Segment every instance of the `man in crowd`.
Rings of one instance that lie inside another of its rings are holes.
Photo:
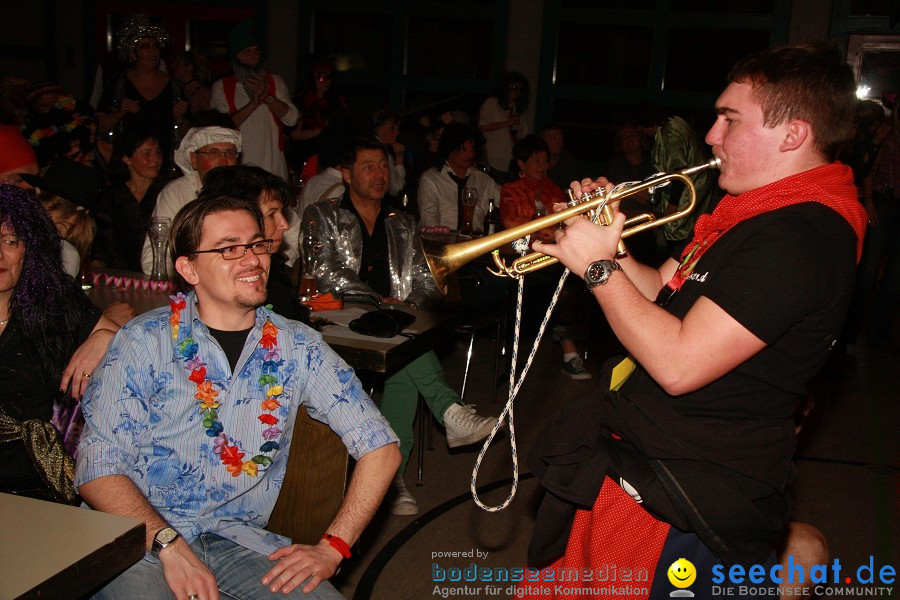
[[[836,152],[851,135],[855,100],[853,74],[834,51],[810,45],[772,48],[738,62],[729,75],[729,84],[716,103],[718,118],[705,139],[721,162],[718,183],[728,194],[711,214],[698,218],[694,236],[681,255],[652,270],[629,257],[614,260],[624,221],[622,213],[606,228],[577,217],[556,233],[557,244],[535,244],[535,249],[558,257],[572,272],[583,276],[612,328],[631,356],[606,370],[608,392],[568,407],[538,446],[531,465],[553,492],[545,497],[529,556],[531,563],[543,565],[566,551],[555,567],[580,565],[579,550],[601,565],[616,551],[629,558],[628,568],[657,568],[654,581],[666,586],[665,570],[679,557],[689,556],[699,579],[692,587],[694,597],[711,597],[710,571],[715,563],[773,565],[775,543],[789,519],[786,491],[793,477],[794,424],[791,416],[809,381],[825,361],[839,333],[850,300],[866,222],[849,167],[835,161]],[[614,479],[579,477],[575,460],[565,460],[566,446],[584,457],[585,439],[597,450],[581,467],[585,473],[605,473]],[[578,497],[594,509],[575,512],[562,498]],[[577,191],[612,187],[602,177]]]
[[[418,189],[418,200],[421,225],[425,227],[443,226],[457,231],[462,228],[462,190],[467,187],[475,188],[478,192],[478,201],[474,211],[473,222],[475,229],[480,229],[490,200],[494,198],[495,206],[499,211],[500,188],[492,178],[475,167],[477,143],[480,136],[472,126],[459,123],[451,123],[446,126],[438,143],[438,163],[442,166],[429,168],[421,177]]]
[[[287,180],[288,170],[284,152],[285,141],[283,127],[296,125],[300,112],[291,102],[289,93],[281,77],[268,72],[263,62],[263,56],[255,29],[255,20],[251,19],[241,22],[228,35],[228,49],[234,73],[215,82],[211,90],[211,106],[222,113],[230,114],[235,126],[242,133],[244,146],[241,162],[258,166]]]
[[[427,266],[422,250],[418,224],[410,214],[393,211],[382,201],[388,190],[389,171],[388,159],[383,145],[373,139],[350,144],[341,161],[341,171],[347,190],[340,200],[318,202],[306,210],[302,224],[304,238],[320,241],[322,250],[315,267],[318,290],[322,292],[338,292],[348,296],[363,296],[382,303],[403,304],[413,308],[426,308],[436,303],[442,296]],[[394,480],[395,495],[391,509],[397,515],[415,515],[419,508],[405,486],[403,475],[413,443],[413,423],[420,393],[436,418],[446,429],[448,446],[455,447],[476,443],[488,436],[496,420],[476,415],[473,407],[460,405],[458,395],[446,382],[439,362],[434,352],[428,352],[385,380],[381,409],[401,441],[402,462]]]
[[[11,125],[0,125],[0,183],[8,183],[26,190],[34,189],[31,185],[23,179],[21,175],[37,175],[39,171],[36,154],[32,148],[16,127]]]
[[[98,593],[98,598],[167,597],[201,599],[260,597],[270,591],[298,598],[341,598],[326,580],[332,576],[377,509],[399,462],[396,438],[349,368],[312,329],[264,309],[272,240],[263,239],[263,217],[255,203],[223,196],[204,196],[190,203],[176,217],[169,240],[178,273],[193,290],[187,295],[173,296],[169,307],[149,312],[130,323],[112,343],[103,368],[96,370],[83,405],[87,425],[78,456],[76,483],[84,500],[96,510],[138,518],[146,524],[146,556]],[[300,405],[335,431],[357,462],[343,505],[318,545],[297,545],[264,529],[278,497],[286,469],[296,414]]]
[[[184,137],[175,153],[175,162],[184,175],[168,183],[160,192],[152,216],[174,219],[179,210],[197,197],[201,189],[207,172],[219,166],[232,166],[237,164],[238,157],[242,149],[242,136],[236,130],[212,125],[211,127],[191,128]],[[143,273],[150,274],[153,264],[153,256],[149,236],[145,236],[141,259]],[[175,276],[173,257],[169,256],[168,272],[170,276]]]

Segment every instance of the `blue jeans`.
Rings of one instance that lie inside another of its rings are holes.
[[[327,581],[322,582],[309,595],[302,592],[303,585],[298,586],[291,594],[273,593],[259,582],[274,564],[263,555],[211,533],[204,533],[191,543],[191,548],[213,573],[222,599],[244,600],[262,598],[302,598],[308,600],[344,600],[343,596]],[[170,600],[173,596],[165,580],[161,564],[142,559],[98,592],[93,598],[97,600],[109,600],[131,598]]]

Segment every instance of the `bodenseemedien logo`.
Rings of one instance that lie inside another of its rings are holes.
[[[684,558],[680,558],[671,564],[667,571],[667,575],[670,583],[675,587],[680,589],[673,590],[670,594],[670,597],[694,597],[694,593],[687,589],[695,582],[697,574],[696,568],[691,562]]]

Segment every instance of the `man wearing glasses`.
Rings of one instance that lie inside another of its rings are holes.
[[[235,130],[216,126],[192,128],[187,132],[175,154],[175,162],[185,175],[170,182],[160,191],[152,216],[173,219],[180,209],[197,197],[202,187],[206,173],[214,168],[221,166],[233,166],[237,164],[242,145],[241,134]],[[142,270],[146,274],[150,274],[153,266],[153,255],[149,236],[145,236],[141,257]],[[174,276],[175,272],[170,255],[168,269],[169,276]]]
[[[166,598],[210,600],[222,597],[251,598],[277,593],[290,598],[343,598],[328,581],[376,511],[400,461],[397,439],[350,369],[323,341],[316,331],[264,308],[273,240],[263,238],[263,218],[256,204],[226,196],[205,195],[188,204],[174,219],[169,243],[178,273],[192,288],[190,294],[173,296],[169,306],[138,316],[112,343],[103,368],[95,371],[83,405],[87,424],[79,453],[76,484],[84,500],[96,510],[138,518],[146,523],[146,556],[98,593],[96,598]],[[335,431],[357,462],[343,505],[318,545],[300,545],[265,530],[284,478],[296,413],[300,405]]]

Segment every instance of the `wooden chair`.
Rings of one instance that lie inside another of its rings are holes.
[[[349,456],[341,440],[328,426],[309,417],[305,407],[301,407],[296,418],[288,464],[282,488],[268,524],[268,530],[291,538],[293,542],[314,545],[320,540],[340,508],[346,490]]]

